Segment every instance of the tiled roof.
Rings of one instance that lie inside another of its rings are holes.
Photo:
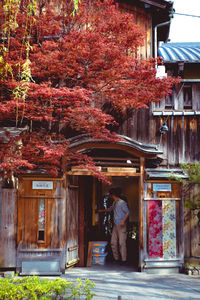
[[[193,42],[188,42],[186,43],[163,43],[159,48],[159,56],[163,58],[165,63],[166,62],[172,62],[170,63],[178,62],[182,61],[190,63],[200,63],[200,42],[191,43]]]
[[[117,136],[121,139],[119,140],[114,142],[115,145],[119,145],[124,146],[131,149],[131,148],[148,155],[152,155],[163,154],[161,153],[163,152],[158,149],[157,145],[141,143],[126,136],[120,135]],[[94,148],[93,146],[95,143],[100,144],[109,144],[111,145],[113,143],[104,140],[100,140],[92,138],[92,137],[87,134],[82,134],[68,139],[69,143],[70,143],[69,148],[72,149],[78,147],[82,147],[84,150],[86,146],[90,148]]]

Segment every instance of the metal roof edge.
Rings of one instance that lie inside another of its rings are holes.
[[[184,62],[186,64],[196,64],[200,63],[200,42],[196,42],[192,43],[188,42],[176,43],[171,42],[167,43],[163,43],[161,44],[158,50],[160,57],[164,58],[163,59],[163,62],[167,64],[176,64],[180,62]]]
[[[168,178],[166,179],[174,178],[174,179],[178,178],[187,179],[188,177],[187,173],[182,169],[158,169],[146,168],[145,171],[149,179],[150,178]]]
[[[139,1],[153,6],[154,6],[158,8],[165,9],[170,3],[169,1],[163,0],[159,1],[161,3],[157,3],[159,2],[154,0],[141,0]]]

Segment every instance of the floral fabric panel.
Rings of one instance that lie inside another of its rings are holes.
[[[163,229],[163,258],[175,258],[176,256],[176,205],[175,201],[163,201],[162,205],[163,217],[163,223],[162,221]]]
[[[149,240],[148,244],[149,248],[149,258],[162,258],[167,259],[176,257],[176,205],[175,201],[171,201],[165,200],[164,201],[158,200],[150,200],[149,203]]]
[[[40,199],[39,202],[39,230],[44,230],[45,228],[45,199]]]
[[[162,218],[162,201],[158,200],[153,200],[149,201],[149,257],[152,258],[156,258],[163,257],[163,250],[162,225],[163,227]]]

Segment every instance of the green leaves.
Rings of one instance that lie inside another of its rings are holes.
[[[46,299],[75,299],[73,298],[80,299],[84,299],[91,300],[95,294],[91,292],[91,289],[94,288],[94,284],[87,279],[83,283],[81,279],[77,279],[77,283],[75,284],[64,279],[58,278],[54,280],[45,279],[41,279],[37,276],[29,277],[17,277],[12,278],[7,278],[0,280],[0,299],[5,300],[13,300],[17,299],[21,300],[26,299],[41,299],[39,300]]]
[[[181,166],[187,173],[189,177],[189,179],[188,180],[193,183],[200,184],[200,163],[194,162],[196,163],[190,164],[181,164]]]
[[[72,1],[74,5],[74,9],[72,13],[74,16],[79,7],[79,4],[80,0],[72,0]]]
[[[196,163],[190,164],[188,164],[184,163],[180,164],[182,169],[187,173],[188,177],[188,179],[184,179],[182,180],[184,191],[185,202],[184,204],[185,208],[191,209],[192,210],[199,209],[200,207],[200,196],[199,192],[200,178],[200,163],[194,162]]]

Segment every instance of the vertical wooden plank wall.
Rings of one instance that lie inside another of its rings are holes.
[[[200,221],[198,217],[198,213],[200,212],[200,208],[194,209],[190,209],[186,208],[184,212],[184,232],[185,252],[185,256],[187,257],[194,256],[192,257],[199,256],[200,256]],[[192,190],[188,190],[188,192],[185,192],[185,200],[190,200],[194,202],[196,202],[197,201],[196,196],[200,194],[200,189],[199,185],[195,185],[193,189]]]
[[[0,243],[1,241],[0,250],[0,268],[5,268],[3,267],[9,268],[13,267],[12,268],[16,267],[16,193],[15,189],[2,189],[1,192],[1,203],[0,201],[1,208],[1,212],[0,235]]]
[[[53,190],[38,190],[32,189],[32,180],[46,180],[42,178],[35,177],[37,178],[21,178],[19,185],[18,210],[18,218],[17,241],[17,246],[21,241],[23,248],[58,248],[63,246],[66,235],[66,220],[64,216],[66,209],[66,202],[64,189],[63,184],[63,180],[47,179],[53,182]],[[45,241],[38,241],[38,225],[39,199],[45,199]]]
[[[127,12],[133,15],[134,20],[136,25],[137,25],[141,28],[142,28],[145,33],[144,43],[143,47],[139,47],[137,53],[133,53],[131,54],[137,57],[137,58],[142,59],[150,58],[151,54],[151,16],[144,10],[140,8],[135,7],[129,4],[121,3],[119,5],[121,11]]]
[[[140,109],[135,111],[131,118],[119,129],[119,133],[126,135],[140,142],[145,143],[155,144],[159,146],[159,150],[163,151],[162,157],[164,160],[161,166],[176,168],[182,163],[191,163],[196,161],[200,161],[200,116],[193,115],[193,116],[168,116],[168,120],[166,116],[153,116],[151,111],[147,109]],[[161,136],[160,131],[161,125],[167,120],[168,131]]]

